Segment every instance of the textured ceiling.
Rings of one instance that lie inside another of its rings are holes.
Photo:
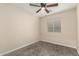
[[[51,12],[47,14],[44,10],[42,10],[38,13],[35,12],[41,7],[39,7],[29,6],[29,3],[13,3],[11,4],[10,2],[10,5],[12,5],[24,10],[31,14],[35,16],[41,17],[47,15],[49,15],[55,13],[64,11],[70,9],[75,8],[77,4],[75,3],[58,3],[60,4],[56,7],[51,7],[47,9]],[[40,4],[38,3],[37,3],[38,5]],[[48,4],[50,4],[49,2]]]

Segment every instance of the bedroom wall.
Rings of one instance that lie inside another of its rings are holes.
[[[22,10],[20,10],[20,9],[13,6],[7,5],[1,5],[0,3],[0,54],[3,53],[4,53],[13,49],[15,49],[22,46],[26,45],[26,46],[30,44],[38,41],[39,39],[39,19],[38,18],[33,16]]]
[[[52,15],[46,16],[41,18],[41,40],[44,41],[52,43],[61,45],[70,47],[75,48],[76,48],[77,34],[77,26],[76,13],[76,9],[72,9],[70,10],[69,10],[58,13]],[[59,17],[57,18],[61,20],[61,32],[48,32],[47,24],[47,20],[52,19],[54,17]]]
[[[79,4],[77,4],[77,50],[79,54]]]

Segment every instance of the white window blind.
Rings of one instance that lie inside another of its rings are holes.
[[[49,19],[48,22],[48,32],[61,32],[61,22],[59,18],[51,18],[53,19]]]

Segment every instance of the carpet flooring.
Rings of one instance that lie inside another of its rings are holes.
[[[54,44],[53,44],[46,42],[40,41],[38,42],[33,44],[25,47],[12,52],[5,55],[3,56],[78,56],[78,54],[76,50],[77,49],[67,47]]]

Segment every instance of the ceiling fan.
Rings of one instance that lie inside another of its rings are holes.
[[[48,3],[40,3],[40,5],[38,5],[30,3],[29,5],[31,6],[40,7],[40,9],[35,12],[37,13],[43,9],[48,13],[49,13],[49,10],[46,8],[50,7],[54,7],[58,6],[58,3],[54,3],[49,5],[46,4]]]

